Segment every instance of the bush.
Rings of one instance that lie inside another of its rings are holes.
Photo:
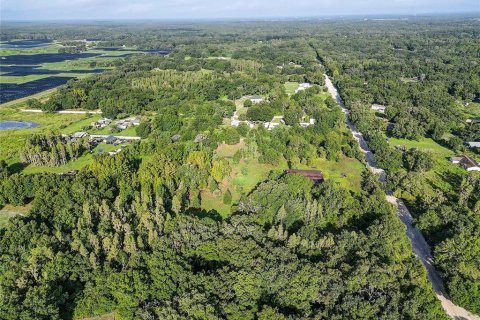
[[[227,189],[227,190],[224,195],[223,199],[223,203],[227,205],[231,204],[232,202],[232,195],[230,191],[230,190]]]

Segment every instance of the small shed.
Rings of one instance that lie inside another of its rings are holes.
[[[293,169],[289,169],[284,171],[287,173],[292,174],[298,174],[303,176],[307,178],[313,182],[314,184],[318,184],[323,182],[324,180],[324,176],[322,171],[316,170],[307,170]]]

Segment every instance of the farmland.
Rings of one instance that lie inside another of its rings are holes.
[[[100,48],[94,47],[82,53],[64,53],[58,51],[63,47],[60,43],[53,41],[39,40],[37,41],[17,41],[0,44],[0,103],[2,103],[29,96],[61,85],[72,79],[82,78],[95,73],[99,73],[109,69],[117,60],[132,54],[141,53],[152,53],[166,55],[170,51],[160,50],[138,50],[134,48]],[[99,64],[102,68],[96,68]]]

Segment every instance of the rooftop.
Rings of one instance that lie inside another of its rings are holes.
[[[289,169],[284,171],[287,173],[292,174],[298,174],[303,176],[309,179],[313,182],[316,183],[320,183],[324,181],[324,179],[323,172],[318,170],[307,170],[293,169]]]

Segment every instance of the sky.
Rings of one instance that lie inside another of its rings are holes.
[[[268,18],[286,18],[336,16],[342,15],[409,14],[442,13],[480,13],[480,0],[0,0],[1,20],[91,20],[106,19],[110,20],[133,19],[220,19],[243,18],[251,19]]]

